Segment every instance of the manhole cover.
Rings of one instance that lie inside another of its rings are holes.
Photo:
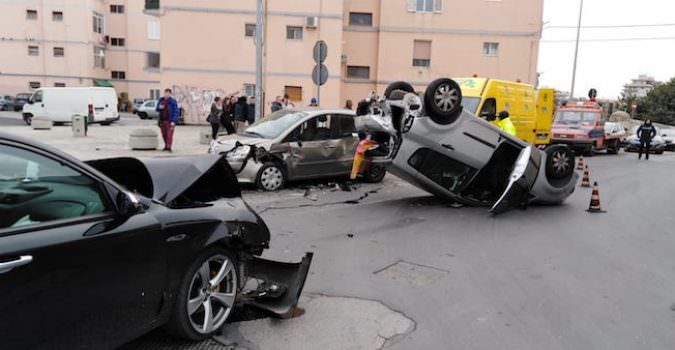
[[[417,286],[427,286],[446,276],[450,272],[447,270],[435,267],[418,264],[401,260],[380,270],[374,272],[374,274],[386,277],[394,280],[411,284]]]

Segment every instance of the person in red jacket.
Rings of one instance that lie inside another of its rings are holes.
[[[159,119],[159,125],[165,145],[163,151],[172,152],[173,137],[175,126],[179,119],[179,110],[177,102],[172,96],[172,90],[168,88],[164,90],[164,96],[159,99],[156,109],[160,114]]]

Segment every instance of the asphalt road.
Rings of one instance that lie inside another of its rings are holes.
[[[392,349],[675,349],[675,247],[674,184],[675,156],[668,154],[639,162],[636,155],[623,153],[617,156],[599,155],[590,159],[591,181],[599,181],[603,214],[587,214],[591,191],[581,187],[564,205],[515,210],[493,218],[482,208],[455,208],[389,176],[383,185],[365,185],[352,192],[297,188],[274,194],[249,192],[244,195],[262,215],[274,234],[268,257],[293,260],[310,250],[316,254],[305,289],[307,314],[295,320],[275,322],[267,320],[228,325],[221,343],[233,342],[246,349],[379,349],[382,345]],[[344,297],[383,304],[390,311],[362,316],[364,305],[319,308],[331,300],[313,300],[317,296]],[[395,336],[385,337],[368,327],[374,317],[384,323],[398,315],[410,320],[412,327],[393,327]],[[356,204],[346,204],[348,200],[358,200]]]

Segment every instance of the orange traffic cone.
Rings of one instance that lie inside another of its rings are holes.
[[[598,183],[594,182],[592,194],[591,199],[588,210],[587,211],[591,213],[604,213],[607,211],[602,210],[600,202],[600,198],[599,194]]]
[[[589,172],[589,167],[586,165],[584,168],[584,172],[582,180],[581,187],[585,187],[587,188],[591,187],[590,183]]]
[[[584,170],[584,164],[583,155],[581,155],[578,162],[577,169],[578,170]]]

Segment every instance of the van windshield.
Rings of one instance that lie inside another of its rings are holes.
[[[568,111],[562,111],[557,113],[554,122],[555,124],[574,125],[589,125],[593,124],[596,119],[599,119],[599,113],[595,112]]]
[[[480,104],[480,98],[478,97],[463,97],[462,101],[462,105],[464,109],[475,115],[479,104]]]

